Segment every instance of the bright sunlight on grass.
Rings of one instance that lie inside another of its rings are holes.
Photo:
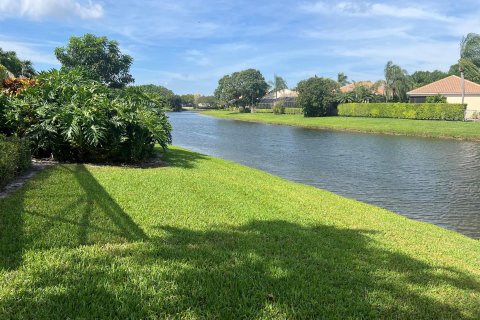
[[[347,199],[319,189],[287,181],[254,169],[173,147],[165,158],[171,166],[151,169],[144,169],[83,165],[59,165],[42,172],[22,189],[0,202],[0,318],[190,318],[344,318],[480,319],[480,246],[478,241],[429,224],[413,221],[379,208]]]
[[[480,122],[443,121],[423,120],[394,119],[390,118],[369,118],[347,117],[311,117],[307,118],[302,115],[287,114],[283,115],[275,115],[272,113],[244,113],[215,110],[202,112],[202,114],[229,119],[246,121],[288,125],[311,128],[335,130],[355,131],[357,132],[390,134],[442,138],[450,138],[480,141]]]

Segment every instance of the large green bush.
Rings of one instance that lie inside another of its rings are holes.
[[[5,124],[4,133],[28,138],[31,142],[32,150],[35,156],[52,156],[59,160],[105,162],[136,162],[151,156],[155,144],[160,144],[164,149],[171,141],[171,127],[159,101],[151,98],[136,88],[112,89],[101,83],[88,79],[81,70],[63,71],[53,71],[39,74],[36,85],[28,87],[19,94],[10,98],[9,107],[4,109]]]
[[[272,109],[273,113],[278,115],[283,114],[285,114],[285,107],[283,101],[276,101]]]
[[[338,115],[341,116],[364,117],[385,118],[415,119],[432,120],[443,120],[460,121],[464,120],[464,114],[466,106],[461,104],[435,103],[348,103],[338,105]]]
[[[31,157],[29,145],[25,140],[14,137],[7,138],[4,136],[0,135],[0,188],[4,187],[14,176],[30,167],[31,163]]]
[[[298,96],[296,104],[302,107],[305,118],[306,117],[325,116],[330,114],[337,104],[337,100],[336,98],[339,88],[339,84],[331,79],[325,78],[312,77],[306,80],[300,81],[297,86]]]

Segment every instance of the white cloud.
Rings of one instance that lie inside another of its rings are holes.
[[[0,0],[0,17],[24,17],[35,20],[39,20],[47,17],[64,18],[77,17],[83,19],[97,19],[102,17],[104,13],[102,5],[89,1],[80,3],[79,1],[69,0],[19,0],[15,1],[9,0]]]
[[[210,59],[203,53],[195,49],[191,50],[187,50],[185,58],[188,62],[190,62],[194,63],[200,66],[206,66],[210,64]]]
[[[415,19],[447,21],[452,21],[452,18],[438,13],[430,8],[426,8],[418,6],[409,6],[405,5],[401,6],[379,3],[363,2],[345,1],[334,3],[328,3],[324,1],[320,1],[312,3],[304,4],[300,6],[301,10],[308,13],[328,14],[332,14],[332,13],[355,16],[378,16],[398,18],[409,19]]]
[[[42,64],[50,66],[55,67],[59,65],[59,63],[56,59],[51,48],[52,44],[51,43],[45,44],[39,44],[27,42],[17,41],[13,40],[13,39],[0,36],[0,48],[6,51],[15,51],[20,59],[25,60],[29,60],[36,64]]]

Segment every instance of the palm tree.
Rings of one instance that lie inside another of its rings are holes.
[[[391,99],[393,100],[397,99],[399,101],[406,101],[407,97],[407,92],[411,89],[412,85],[412,81],[407,72],[399,66],[392,63],[392,61],[388,61],[386,65],[384,70],[385,80],[385,93],[387,100]]]
[[[274,80],[273,81],[269,81],[269,85],[272,90],[270,92],[274,91],[275,93],[275,99],[277,99],[277,97],[278,91],[285,90],[283,89],[288,89],[287,83],[286,82],[282,77],[275,74],[274,76]]]
[[[478,67],[480,67],[480,34],[473,33],[469,33],[468,35],[463,38],[460,44],[460,58],[469,60]]]
[[[346,103],[351,103],[355,101],[355,96],[353,92],[346,92],[342,93],[339,93],[337,97],[337,102],[341,104]]]
[[[342,72],[340,72],[339,74],[338,72],[337,78],[337,82],[342,86],[344,86],[350,83],[348,80],[348,76],[346,75]]]

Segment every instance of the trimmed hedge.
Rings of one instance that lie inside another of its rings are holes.
[[[285,114],[302,114],[303,116],[303,109],[301,108],[285,108]]]
[[[438,120],[463,121],[466,105],[459,104],[437,103],[347,103],[338,105],[338,116],[362,117],[385,118],[415,119],[422,120]]]
[[[285,114],[303,114],[303,109],[301,108],[285,108]],[[257,109],[256,108],[255,113],[273,113],[273,110],[271,109]]]
[[[0,188],[4,187],[8,182],[18,174],[31,166],[31,156],[29,144],[26,140],[13,137],[6,138],[6,137],[0,135]]]
[[[273,113],[273,110],[271,109],[255,109],[255,113]]]

